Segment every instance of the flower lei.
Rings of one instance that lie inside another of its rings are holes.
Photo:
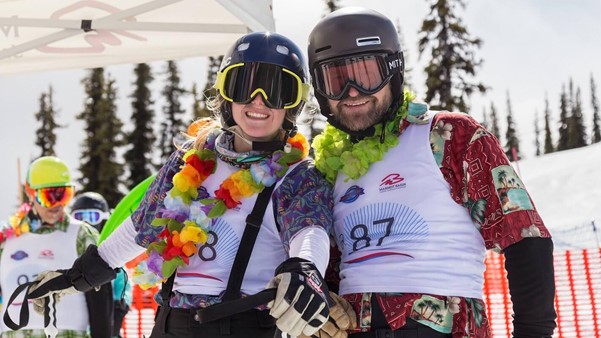
[[[351,142],[349,135],[327,123],[323,133],[314,138],[312,145],[315,150],[315,166],[326,178],[330,183],[334,184],[339,170],[343,172],[351,179],[357,179],[367,172],[371,164],[381,160],[384,154],[391,148],[398,144],[398,137],[399,127],[402,120],[407,117],[409,104],[415,99],[415,94],[409,91],[404,91],[404,100],[395,117],[392,121],[387,122],[385,126],[385,138],[381,143],[382,124],[376,124],[374,136],[367,137],[355,143]]]
[[[302,134],[298,133],[288,139],[285,149],[276,151],[269,157],[254,163],[248,168],[239,169],[223,181],[215,192],[215,196],[211,199],[202,185],[206,178],[215,172],[217,163],[215,152],[210,144],[202,150],[192,149],[183,155],[184,164],[181,169],[173,178],[173,186],[164,199],[164,209],[160,210],[151,224],[155,226],[165,226],[158,240],[150,244],[147,250],[149,256],[145,263],[140,266],[134,274],[139,283],[149,286],[172,275],[178,267],[183,267],[189,264],[189,258],[197,252],[197,245],[207,241],[212,219],[219,217],[228,210],[237,207],[245,197],[249,197],[276,183],[287,171],[289,166],[307,157],[309,150],[308,142]],[[140,272],[145,269],[154,275],[154,280],[147,274]]]
[[[9,218],[9,225],[0,229],[0,243],[1,243],[10,238],[19,236],[26,233],[30,233],[31,229],[29,222],[22,222],[23,220],[32,208],[32,206],[28,203],[23,203],[17,210],[17,212]]]

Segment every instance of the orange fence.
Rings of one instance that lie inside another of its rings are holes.
[[[134,285],[132,292],[132,303],[129,311],[123,323],[122,330],[122,337],[127,338],[149,337],[154,323],[155,312],[157,308],[157,304],[154,300],[154,296],[160,288],[156,287],[146,290],[142,290],[139,286]]]
[[[558,325],[554,337],[561,338],[601,338],[601,249],[587,249],[556,252],[554,260],[555,268],[556,295],[555,304],[558,317],[557,321]],[[512,311],[505,271],[504,270],[504,257],[491,252],[487,253],[484,291],[484,299],[487,305],[488,316],[492,326],[493,338],[509,337],[512,329],[511,320]]]
[[[559,252],[555,252],[556,309],[558,316],[558,327],[555,332],[554,338],[601,338],[601,249],[575,250]],[[486,303],[494,338],[502,338],[509,337],[512,330],[511,317],[512,310],[505,270],[503,256],[489,252],[486,259],[486,265],[484,289],[484,299]],[[152,329],[156,307],[153,297],[157,289],[145,291],[136,286],[134,287],[132,308],[126,317],[123,328],[123,338],[131,338],[149,336]]]

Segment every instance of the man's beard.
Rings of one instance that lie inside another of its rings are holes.
[[[388,112],[388,110],[392,102],[392,97],[389,90],[387,94],[381,97],[381,100],[374,96],[362,96],[351,98],[347,98],[337,102],[338,103],[334,106],[330,103],[330,111],[336,121],[341,125],[352,131],[359,131],[364,130],[380,122]],[[345,104],[352,102],[359,102],[367,100],[368,102],[362,110],[363,111],[353,111],[346,106]]]

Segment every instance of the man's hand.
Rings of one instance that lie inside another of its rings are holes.
[[[56,303],[60,302],[61,297],[65,295],[74,294],[79,292],[72,286],[65,289],[53,291],[49,290],[37,298],[33,299],[32,302],[34,311],[42,316],[44,316],[45,303],[48,296],[55,294]],[[52,280],[56,280],[64,277],[63,273],[65,270],[60,271],[45,271],[39,274],[34,281],[35,284],[32,285],[29,291],[30,294],[35,294],[34,290],[38,289]]]
[[[67,270],[47,271],[40,273],[29,290],[29,298],[33,300],[34,310],[42,315],[44,311],[44,305],[46,297],[55,294],[57,303],[62,296],[79,292],[87,292],[94,288],[98,288],[102,285],[109,282],[116,277],[116,273],[98,254],[96,246],[90,245],[81,257],[76,259],[72,267]]]
[[[357,318],[355,312],[350,304],[346,300],[332,292],[329,292],[330,296],[336,304],[330,308],[330,317],[329,319],[314,336],[321,338],[346,338],[348,335],[347,330],[353,329],[357,327]],[[302,335],[298,338],[309,338],[306,336]]]
[[[282,331],[294,336],[298,336],[302,334],[309,336],[317,332],[328,319],[329,313],[328,301],[326,296],[328,292],[325,282],[313,263],[304,259],[293,257],[282,263],[275,271],[275,277],[268,283],[268,288],[277,287],[276,298],[267,305],[271,308],[270,314],[276,319],[276,326]]]

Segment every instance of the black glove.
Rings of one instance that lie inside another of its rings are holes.
[[[329,299],[327,287],[321,275],[313,263],[304,259],[294,257],[285,261],[276,268],[275,277],[268,283],[268,288],[277,287],[276,298],[267,305],[271,308],[270,314],[276,319],[276,326],[282,331],[294,336],[304,335],[310,336],[317,332],[326,322],[329,316],[329,303],[333,305],[333,301]]]
[[[72,267],[68,270],[46,271],[39,274],[29,290],[28,298],[33,300],[34,309],[37,312],[43,311],[45,298],[53,294],[57,296],[57,302],[63,295],[89,291],[111,281],[116,277],[116,272],[99,256],[96,245],[90,245],[81,257],[76,259]]]

